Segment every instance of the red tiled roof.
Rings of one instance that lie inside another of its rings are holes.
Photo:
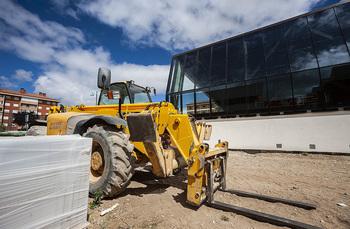
[[[208,103],[209,105],[209,100],[205,100],[207,101],[200,101],[196,103],[199,104]],[[189,103],[185,104],[187,105],[191,105],[195,103],[193,102]]]
[[[23,93],[19,91],[12,90],[0,88],[0,94],[2,94],[9,95],[7,94],[13,95],[17,95],[21,97],[27,97],[39,99],[44,100],[52,101],[57,102],[62,102],[59,100],[47,97],[43,95],[33,94],[35,93],[29,93],[25,92]]]

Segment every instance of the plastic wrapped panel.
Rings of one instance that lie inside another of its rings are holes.
[[[0,138],[0,228],[80,228],[87,223],[87,214],[90,160],[92,140],[88,138],[83,138],[78,135],[70,135],[66,136],[48,136],[32,137]]]

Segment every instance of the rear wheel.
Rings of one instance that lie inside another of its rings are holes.
[[[87,132],[82,136],[93,138],[90,171],[90,178],[89,193],[93,195],[98,189],[101,189],[104,195],[110,197],[114,196],[124,191],[131,181],[134,170],[132,163],[132,152],[134,147],[129,140],[129,135],[125,134],[113,127],[105,126],[99,126],[95,125],[92,127],[88,128]]]

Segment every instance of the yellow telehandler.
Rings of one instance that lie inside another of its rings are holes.
[[[101,90],[97,106],[87,106],[81,105],[69,107],[61,105],[51,107],[45,128],[47,135],[60,135],[79,134],[93,139],[90,172],[90,184],[89,191],[92,195],[100,188],[105,196],[110,197],[120,194],[130,184],[134,171],[134,164],[150,162],[153,167],[153,173],[160,177],[167,177],[173,175],[176,170],[187,167],[188,173],[187,202],[198,207],[206,201],[215,208],[233,211],[257,219],[280,225],[302,228],[313,228],[313,226],[282,218],[214,201],[214,193],[220,188],[225,191],[238,195],[263,199],[268,201],[285,203],[309,209],[315,209],[315,205],[297,202],[239,191],[226,189],[226,168],[228,153],[228,142],[220,142],[212,149],[203,140],[209,140],[211,133],[211,126],[186,114],[179,114],[172,104],[167,102],[152,103],[150,95],[151,89],[138,86],[132,81],[110,83],[111,73],[109,69],[99,68],[97,83]],[[35,135],[43,129],[34,126],[28,131],[29,135]]]
[[[98,105],[94,106],[86,106],[82,105],[68,108],[64,106],[51,107],[47,120],[47,135],[56,135],[79,134],[93,139],[90,175],[90,194],[94,194],[96,190],[101,189],[104,195],[111,197],[121,193],[129,184],[134,171],[133,164],[151,162],[153,167],[153,173],[160,177],[167,177],[173,175],[174,171],[188,166],[188,184],[187,201],[198,206],[207,198],[207,169],[205,165],[210,159],[214,164],[213,171],[216,177],[222,177],[220,168],[225,161],[228,151],[228,146],[227,142],[218,143],[213,149],[202,141],[209,139],[211,132],[211,127],[203,122],[197,122],[194,118],[184,114],[179,114],[172,104],[167,102],[152,103],[150,95],[151,89],[138,86],[133,81],[110,83],[111,74],[109,69],[100,68],[98,75],[98,86],[101,90]]]

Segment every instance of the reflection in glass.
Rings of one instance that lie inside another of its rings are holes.
[[[246,81],[246,97],[247,109],[252,111],[261,112],[267,112],[268,110],[268,101],[267,90],[266,79],[260,79],[256,80]]]
[[[201,88],[208,87],[210,84],[210,61],[211,51],[211,47],[207,47],[209,48],[206,48],[199,50],[198,67],[198,71],[196,79],[196,88]]]
[[[344,63],[350,61],[350,57],[346,47],[337,21],[334,13],[333,9],[328,9],[308,16],[308,19],[311,31],[315,46],[319,64],[320,67]]]
[[[184,56],[178,56],[173,62],[174,66],[173,67],[174,69],[172,77],[169,91],[172,92],[179,92],[181,87],[181,76],[184,65]]]
[[[224,112],[225,107],[226,89],[226,85],[221,86],[211,87],[210,90],[209,94],[211,99],[212,105],[211,109],[211,113],[219,113]]]
[[[182,110],[179,108],[181,108],[180,103],[180,95],[178,94],[174,95],[170,95],[169,97],[171,98],[169,100],[171,104],[173,104],[176,110],[177,109],[178,111]]]
[[[348,48],[350,48],[350,19],[349,21],[350,15],[350,3],[346,3],[348,4],[345,4],[335,7],[335,11],[336,11],[339,22],[345,38]]]
[[[228,42],[228,58],[227,62],[228,74],[227,79],[228,83],[240,82],[244,80],[245,78],[244,58],[243,45],[243,39],[242,37],[238,37]]]
[[[264,48],[266,67],[266,71],[268,76],[284,74],[289,72],[289,66],[287,53],[284,35],[283,27],[282,25],[278,25],[263,31]]]
[[[167,89],[166,92],[169,93],[173,91],[171,91],[172,89],[173,81],[175,77],[176,62],[177,64],[176,58],[173,58],[171,66],[171,70],[169,71],[171,71],[168,81]]]
[[[232,114],[236,114],[243,113],[247,110],[246,103],[246,90],[244,81],[239,83],[227,84],[227,107],[228,111]]]
[[[311,38],[308,27],[306,18],[304,17],[298,19],[284,23],[285,32],[287,44],[290,63],[291,72],[314,68],[318,67],[316,58]]]
[[[287,75],[283,75],[271,77],[270,76],[267,80],[268,86],[269,106],[270,110],[278,110],[280,111],[293,109],[293,95],[292,90],[291,79],[289,74],[285,74]]]
[[[171,70],[167,92],[168,99],[178,108],[182,109],[187,113],[205,117],[216,117],[225,114],[252,114],[279,111],[299,111],[325,109],[336,109],[340,107],[350,108],[350,57],[349,53],[350,41],[350,2],[335,7],[273,26],[212,45],[174,57]],[[187,92],[180,96],[176,94],[181,91]]]
[[[321,69],[321,78],[323,90],[323,95],[326,107],[329,108],[335,108],[342,107],[350,105],[350,64],[346,65],[331,67]]]
[[[306,110],[304,109],[310,110],[315,109],[321,107],[321,92],[319,76],[318,69],[314,69],[316,70],[312,70],[295,73],[292,73],[292,77],[294,96],[294,102],[297,109],[302,110]]]
[[[226,42],[213,46],[212,57],[212,62],[211,81],[212,85],[221,85],[226,84]]]
[[[264,58],[263,47],[262,36],[261,32],[255,32],[255,33],[244,36],[244,51],[245,69],[246,75],[245,79],[248,80],[253,79],[260,78],[265,76],[265,67]]]
[[[210,105],[209,90],[207,89],[202,89],[204,90],[197,91],[196,94],[196,115],[207,114],[211,113],[210,112]],[[208,114],[207,116],[209,116]]]
[[[188,90],[194,89],[194,82],[196,71],[197,55],[197,51],[193,51],[195,52],[188,53],[184,56],[186,56],[185,68],[184,69],[183,90],[182,88],[183,91]]]
[[[194,93],[192,92],[190,93],[182,94],[183,113],[184,114],[193,114],[195,113],[194,102]]]

